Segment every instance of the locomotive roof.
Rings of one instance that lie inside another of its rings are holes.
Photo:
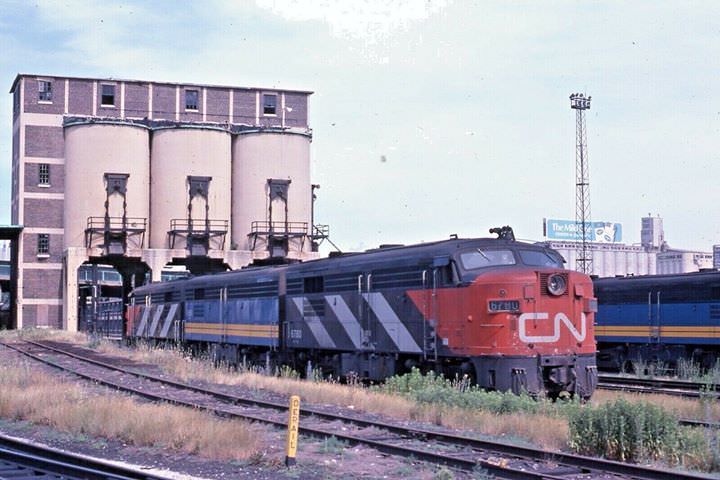
[[[332,257],[313,260],[294,265],[291,269],[300,271],[319,270],[329,267],[351,267],[355,265],[362,265],[394,261],[401,262],[406,261],[411,262],[451,255],[460,249],[469,248],[494,248],[503,247],[513,249],[519,247],[534,249],[541,251],[548,250],[546,247],[530,243],[494,238],[457,239],[453,238],[445,240],[416,244],[407,246],[403,245],[396,245],[368,250],[364,252],[355,252]]]
[[[450,256],[459,250],[467,248],[505,248],[514,249],[521,248],[542,251],[552,250],[541,244],[536,244],[499,238],[460,239],[452,238],[445,240],[417,244],[408,246],[398,245],[378,248],[362,252],[355,252],[288,265],[249,267],[243,269],[176,280],[149,284],[138,288],[147,293],[164,292],[177,288],[179,281],[191,288],[221,284],[238,274],[248,281],[253,277],[258,281],[277,279],[280,271],[287,271],[288,276],[314,274],[336,270],[344,270],[376,268],[380,265],[397,266],[411,266],[426,262],[431,262],[434,258]]]

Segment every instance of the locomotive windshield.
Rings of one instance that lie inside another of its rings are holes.
[[[490,249],[476,248],[476,249],[465,251],[459,254],[460,262],[464,270],[474,270],[491,267],[515,265],[521,263],[527,266],[563,268],[564,261],[560,255],[550,250],[528,249],[519,249],[515,251],[508,249]]]
[[[530,266],[542,266],[563,268],[563,261],[561,257],[553,252],[536,250],[517,250],[524,264]]]
[[[477,249],[460,253],[460,258],[463,268],[467,270],[471,270],[495,266],[514,265],[516,261],[512,251],[504,249],[499,250],[481,249]]]

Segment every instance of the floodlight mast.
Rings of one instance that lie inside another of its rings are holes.
[[[570,94],[571,106],[576,112],[576,234],[580,236],[577,246],[576,270],[588,274],[593,273],[593,264],[592,253],[589,247],[589,239],[592,227],[591,218],[589,188],[589,164],[587,150],[585,110],[590,110],[591,97],[580,93]]]

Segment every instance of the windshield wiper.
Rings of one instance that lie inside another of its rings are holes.
[[[482,251],[480,249],[476,249],[479,254],[485,259],[489,262],[491,262],[490,258]]]

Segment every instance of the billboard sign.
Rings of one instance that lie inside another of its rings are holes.
[[[567,241],[581,241],[580,227],[575,221],[567,220],[547,219],[544,226],[545,234],[548,240]],[[591,222],[590,228],[588,228],[586,240],[590,242],[601,243],[620,243],[622,240],[622,227],[620,223],[604,222]]]

